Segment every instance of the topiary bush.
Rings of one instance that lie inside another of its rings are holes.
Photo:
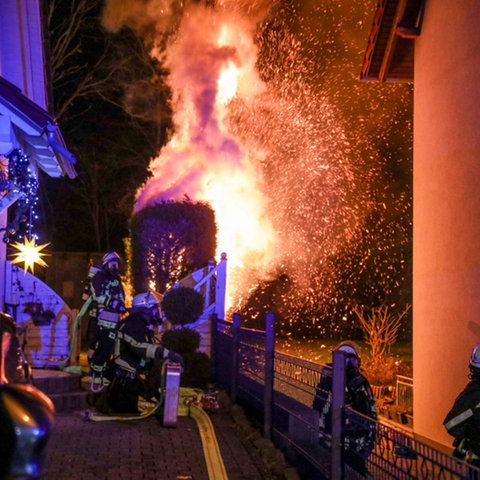
[[[199,347],[201,339],[201,335],[196,331],[186,327],[178,329],[168,330],[163,333],[162,340],[162,344],[169,350],[171,350],[180,354],[195,352]]]
[[[181,386],[186,387],[205,389],[207,385],[211,382],[211,366],[210,359],[206,353],[202,352],[190,352],[183,355],[184,363],[184,370],[181,376]]]
[[[181,386],[185,387],[198,388],[204,389],[211,381],[212,369],[210,359],[206,353],[196,351],[199,347],[201,339],[201,335],[196,331],[186,327],[176,329],[168,330],[163,333],[162,342],[165,348],[181,354],[184,362],[184,366],[181,378]]]
[[[196,270],[204,267],[215,256],[217,227],[215,221],[215,215],[210,205],[203,202],[193,202],[187,199],[182,202],[165,202],[145,207],[133,215],[130,222],[130,251],[131,255],[129,263],[133,290],[137,292],[145,291],[153,287],[156,291],[163,292],[170,286]]]
[[[171,289],[166,292],[161,303],[161,307],[166,319],[174,325],[184,325],[196,322],[203,312],[204,306],[204,299],[201,294],[190,287],[184,287],[180,287]]]

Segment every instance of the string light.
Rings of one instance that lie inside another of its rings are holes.
[[[31,169],[29,156],[24,154],[19,149],[15,149],[7,156],[8,160],[8,173],[4,171],[0,176],[0,187],[4,186],[20,196],[14,205],[13,218],[8,222],[7,231],[3,239],[5,243],[10,243],[12,236],[16,235],[20,239],[24,236],[20,232],[21,225],[25,225],[29,237],[32,238],[32,230],[33,224],[32,220],[38,218],[35,210],[38,200],[38,189],[39,185],[38,180]]]

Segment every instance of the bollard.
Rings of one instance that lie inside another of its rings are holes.
[[[164,405],[163,426],[170,427],[176,427],[177,423],[180,382],[182,368],[180,364],[167,362],[166,365],[166,375]]]

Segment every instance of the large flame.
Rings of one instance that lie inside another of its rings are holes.
[[[174,121],[176,128],[175,135],[150,165],[152,177],[139,191],[136,206],[137,210],[150,204],[164,200],[182,200],[186,197],[209,202],[215,212],[218,229],[218,252],[228,252],[229,267],[243,266],[254,259],[267,262],[275,248],[275,234],[266,213],[265,198],[262,193],[262,175],[256,159],[251,159],[239,140],[230,132],[228,124],[228,104],[235,98],[252,99],[262,91],[263,86],[255,70],[256,50],[248,31],[238,18],[223,16],[222,23],[211,9],[197,7],[190,10],[183,18],[176,41],[169,50],[167,64],[171,71],[171,83],[174,94]]]
[[[119,0],[108,0],[104,22],[112,31],[125,24],[142,33],[154,30],[160,35],[171,25],[178,25],[173,40],[165,51],[154,46],[151,53],[168,68],[173,98],[175,134],[150,165],[151,177],[137,193],[136,211],[162,201],[182,201],[187,197],[193,200],[209,202],[214,210],[218,229],[217,255],[227,251],[229,260],[228,292],[235,292],[237,302],[254,287],[259,278],[267,278],[275,269],[290,270],[289,275],[311,296],[309,265],[318,265],[317,255],[331,255],[335,247],[332,239],[351,227],[349,219],[336,219],[344,202],[342,182],[349,176],[347,162],[342,161],[344,136],[326,99],[315,99],[304,86],[300,85],[302,74],[284,75],[274,59],[269,67],[280,82],[269,87],[260,79],[257,67],[258,53],[254,38],[258,23],[277,2],[226,0],[216,2],[215,7],[187,2],[180,15],[176,15],[171,3],[145,0],[141,15],[134,2],[126,3]],[[277,170],[278,178],[266,188],[265,175]],[[295,45],[288,45],[289,55],[295,59]],[[331,143],[326,156],[326,147],[321,142],[322,137]],[[321,194],[321,208],[311,207],[311,198],[317,205]]]
[[[161,201],[190,199],[209,202],[215,212],[218,229],[218,253],[227,251],[229,260],[228,290],[235,294],[237,304],[260,293],[264,286],[274,285],[277,304],[292,306],[287,314],[307,315],[312,324],[325,317],[317,306],[328,306],[328,315],[336,317],[336,305],[346,305],[345,297],[357,294],[358,276],[373,268],[388,273],[379,276],[387,291],[391,286],[392,263],[400,264],[403,253],[393,249],[391,254],[376,255],[375,249],[388,253],[396,238],[407,238],[408,233],[392,235],[385,212],[402,217],[408,214],[409,202],[386,190],[370,188],[378,179],[382,164],[365,117],[365,105],[370,102],[358,85],[338,72],[351,77],[359,68],[351,63],[365,45],[358,46],[345,29],[344,20],[369,9],[363,3],[318,1],[279,2],[271,0],[189,0],[182,2],[170,0],[107,0],[104,22],[110,30],[118,30],[125,24],[147,38],[159,38],[151,53],[168,69],[173,99],[175,134],[149,165],[152,176],[137,193],[136,211]],[[389,91],[388,100],[375,98],[372,102],[376,124],[396,125],[398,115],[385,108],[391,98]],[[327,35],[326,29],[334,17],[337,11],[337,23]],[[363,24],[359,16],[354,28]],[[357,115],[345,114],[356,109]]]

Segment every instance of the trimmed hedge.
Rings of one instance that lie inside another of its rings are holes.
[[[181,287],[171,289],[166,292],[161,302],[162,311],[168,320],[174,325],[184,325],[195,322],[200,317],[203,312],[204,306],[204,299],[201,294],[190,287]]]
[[[131,276],[133,292],[149,291],[154,283],[154,289],[159,292],[164,292],[167,288],[194,271],[204,267],[215,255],[217,230],[214,213],[208,204],[201,202],[194,203],[188,200],[182,202],[167,202],[147,207],[134,214],[131,220],[130,229]]]

